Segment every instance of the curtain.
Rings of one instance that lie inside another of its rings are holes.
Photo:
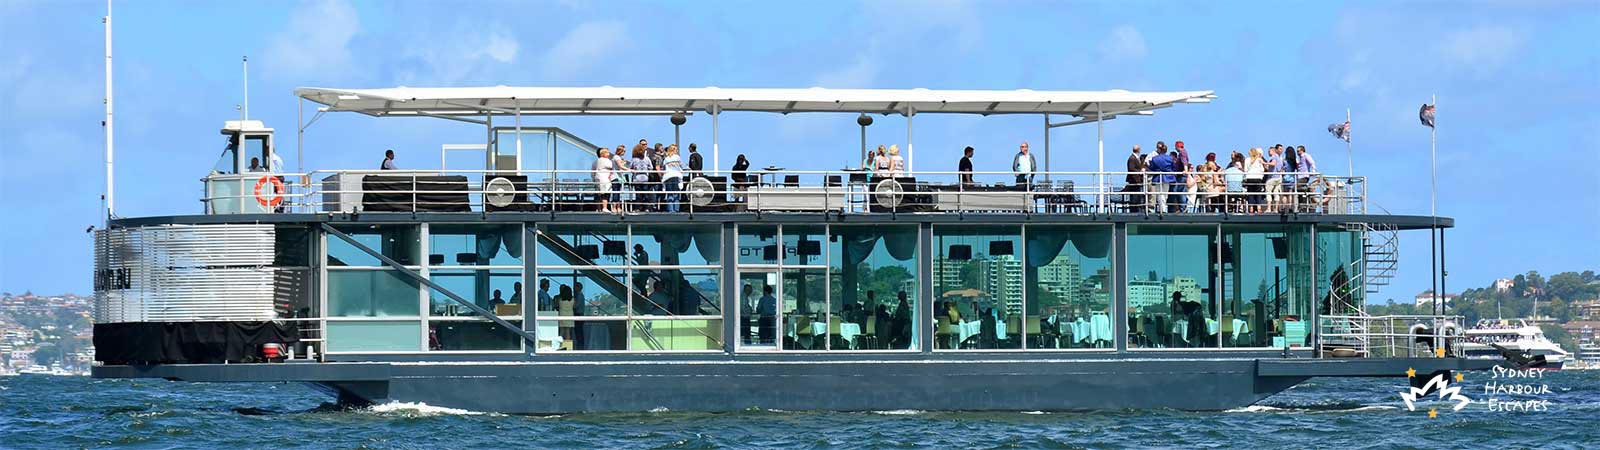
[[[496,232],[485,231],[475,232],[477,264],[488,264],[494,257],[498,255],[502,241],[502,237]]]
[[[885,233],[886,247],[891,257],[897,260],[906,261],[912,260],[915,256],[919,232],[913,230],[909,232],[893,232]]]
[[[720,226],[694,233],[693,238],[695,247],[701,256],[705,261],[720,261],[721,241],[721,231]]]
[[[1048,264],[1054,260],[1064,248],[1072,234],[1064,231],[1058,232],[1047,232],[1030,233],[1026,244],[1028,267],[1040,267]]]
[[[849,232],[839,235],[843,245],[843,259],[848,266],[854,266],[859,264],[869,256],[879,240],[878,232],[870,231],[862,232]]]
[[[1098,259],[1107,257],[1111,246],[1112,234],[1109,229],[1100,231],[1081,233],[1077,233],[1072,236],[1071,241],[1078,252],[1088,258]]]

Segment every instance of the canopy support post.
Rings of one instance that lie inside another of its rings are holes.
[[[1051,157],[1050,134],[1050,113],[1044,113],[1044,137],[1043,141],[1044,147],[1044,162],[1045,179],[1047,183],[1051,182]]]
[[[305,128],[303,114],[303,108],[305,99],[297,96],[297,172],[303,174],[303,136]],[[302,175],[302,183],[309,183],[309,179]],[[273,168],[273,170],[282,170],[279,168]]]
[[[516,163],[515,171],[520,172],[523,152],[522,145],[522,111],[519,103],[516,108],[515,125],[515,137]],[[497,167],[496,170],[504,170],[504,168]]]
[[[916,111],[909,103],[906,107],[907,127],[907,145],[906,151],[907,155],[905,159],[906,163],[906,176],[913,172],[914,166],[913,137],[913,117]]]
[[[105,191],[104,195],[105,217],[105,228],[110,229],[110,219],[115,216],[114,211],[114,167],[113,122],[112,47],[112,33],[111,0],[107,0],[107,12],[104,18],[105,38],[105,96],[104,100],[105,112],[104,126],[105,136]]]
[[[1098,158],[1097,191],[1097,204],[1102,211],[1105,211],[1106,205],[1106,197],[1109,192],[1109,188],[1106,183],[1104,160],[1103,121],[1103,112],[1101,103],[1096,102],[1097,145]]]
[[[711,104],[711,113],[713,129],[713,172],[720,172],[720,158],[719,135],[719,123],[718,118],[720,115],[720,109],[717,103]]]

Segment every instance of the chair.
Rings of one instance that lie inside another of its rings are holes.
[[[784,178],[783,185],[787,187],[799,187],[799,175],[785,175]]]
[[[955,326],[950,320],[948,316],[938,316],[937,321],[936,335],[941,339],[937,340],[946,348],[953,348],[949,342],[950,337],[956,334]]]
[[[1042,342],[1042,335],[1040,321],[1036,319],[1034,320],[1027,320],[1025,323],[1025,329],[1026,335],[1030,337],[1031,341],[1037,346]]]
[[[829,316],[829,322],[828,329],[829,339],[835,344],[840,344],[844,342],[841,335],[841,328],[842,320],[840,316],[835,314]]]
[[[1219,333],[1225,342],[1236,343],[1236,336],[1235,336],[1233,323],[1234,317],[1231,313],[1223,315],[1219,325]]]
[[[879,344],[877,338],[877,320],[876,315],[870,315],[867,319],[866,325],[862,336],[857,339],[865,339],[865,348],[877,349]],[[858,349],[863,345],[857,345]]]

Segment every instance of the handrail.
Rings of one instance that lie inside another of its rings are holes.
[[[691,176],[713,183],[711,189],[690,188],[687,177],[651,182],[636,172],[619,170],[609,188],[614,210],[703,212],[734,211],[773,212],[804,210],[849,213],[901,213],[924,212],[979,213],[1001,212],[1020,213],[1252,214],[1245,204],[1265,204],[1257,214],[1341,214],[1365,211],[1366,179],[1311,173],[1268,173],[1284,182],[1267,184],[1284,190],[1241,193],[1237,177],[1231,188],[1221,173],[1192,173],[1195,187],[1212,186],[1210,190],[1189,193],[1187,184],[1168,183],[1101,184],[1102,180],[1161,175],[1147,172],[1036,172],[1019,184],[1016,173],[996,171],[930,171],[878,174],[856,170],[807,171],[772,168],[749,171],[699,171]],[[434,210],[417,204],[443,195],[440,209],[461,212],[485,212],[485,195],[510,195],[517,207],[539,211],[597,211],[600,189],[590,170],[515,171],[443,169],[439,170],[337,170],[300,173],[221,174],[206,177],[207,195],[201,198],[207,213],[348,212],[379,209],[417,212]],[[247,185],[267,176],[283,180],[279,201],[270,206]],[[359,180],[372,175],[411,178],[409,185],[391,190],[367,190]],[[398,195],[390,208],[369,208],[373,202],[364,196],[373,192]],[[963,174],[983,180],[977,183],[960,183]],[[466,180],[430,177],[477,175]],[[237,181],[236,189],[216,188]],[[689,198],[711,203],[701,207]],[[417,182],[433,183],[419,189]]]
[[[1456,315],[1388,315],[1378,316],[1356,315],[1320,315],[1320,338],[1324,349],[1332,345],[1346,344],[1351,340],[1364,343],[1367,348],[1361,349],[1364,357],[1441,357],[1437,349],[1445,349],[1445,356],[1460,357],[1460,350],[1456,343],[1463,338],[1461,324],[1464,317]],[[1418,351],[1419,346],[1428,347],[1427,353]],[[1424,329],[1414,329],[1418,325],[1425,325]]]

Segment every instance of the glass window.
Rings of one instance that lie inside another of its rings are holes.
[[[1127,239],[1128,275],[1126,294],[1129,319],[1129,347],[1156,348],[1216,347],[1220,344],[1218,334],[1218,301],[1213,261],[1217,261],[1217,231],[1215,226],[1129,225]]]
[[[471,302],[477,306],[501,316],[514,316],[521,315],[520,305],[524,296],[522,282],[522,270],[450,270],[434,269],[429,274],[430,280],[447,290]],[[472,310],[460,304],[437,290],[429,288],[429,314],[433,316],[466,316],[477,315]]]
[[[1109,289],[1111,272],[1110,257],[1113,237],[1111,226],[1028,226],[1025,275],[1027,281],[1026,316],[1020,325],[1024,330],[1028,348],[1114,348],[1113,323]],[[1007,331],[1013,330],[1012,323],[1007,323]]]
[[[833,226],[829,240],[830,300],[829,311],[836,319],[829,318],[830,349],[912,349],[916,343],[915,308],[919,283],[915,276],[919,228],[915,225],[885,225],[881,226]]]
[[[229,135],[226,139],[226,143],[222,152],[212,170],[213,174],[234,174],[237,166],[238,135]]]
[[[629,350],[654,351],[694,351],[717,350],[721,348],[722,321],[713,319],[678,319],[674,320],[632,320],[632,337],[629,343]]]
[[[712,269],[642,269],[633,271],[634,300],[633,315],[670,316],[721,315],[719,271]]]
[[[780,253],[777,240],[778,227],[771,225],[739,225],[738,230],[738,263],[742,265],[757,264],[777,264],[779,260],[778,255]]]
[[[333,317],[373,317],[396,316],[418,316],[420,283],[396,270],[327,270],[329,315]]]
[[[1307,226],[1280,226],[1276,225],[1244,226],[1223,226],[1224,241],[1221,250],[1222,286],[1222,317],[1219,322],[1219,334],[1225,347],[1251,347],[1284,346],[1285,328],[1296,328],[1297,345],[1305,345],[1304,325],[1310,318],[1310,245]]]
[[[934,227],[935,342],[938,349],[1010,349],[1021,348],[1020,330],[1016,329],[1022,315],[1024,274],[1020,253],[1022,249],[1021,227],[1015,226],[963,225]]]
[[[783,245],[782,249],[783,259],[783,264],[787,266],[814,265],[824,265],[822,243],[825,238],[825,227],[821,226],[799,225],[787,225],[782,227],[782,235]]]
[[[630,250],[633,265],[667,266],[686,265],[702,266],[719,264],[721,248],[721,225],[640,225],[632,227],[633,246]]]
[[[524,233],[521,225],[478,225],[434,224],[429,226],[429,266],[522,266],[522,245]]]
[[[379,322],[367,321],[351,322],[329,321],[326,336],[329,352],[384,352],[407,351],[414,352],[420,350],[421,334],[420,322],[414,321],[383,321]]]
[[[627,264],[630,253],[626,226],[590,224],[588,225],[554,225],[540,226],[538,230],[538,263],[540,267],[555,266],[622,266]]]
[[[411,225],[339,225],[337,229],[349,235],[364,246],[407,266],[419,265],[418,256],[420,250],[420,234],[417,226]],[[327,238],[327,257],[329,266],[380,266],[384,265],[380,260],[340,238],[330,234]]]
[[[542,316],[628,316],[626,297],[630,291],[642,296],[644,291],[631,289],[627,270],[577,269],[541,269],[538,273],[540,291],[536,294],[543,304],[539,306]],[[545,282],[550,282],[547,290]]]
[[[776,345],[776,334],[778,273],[774,270],[741,272],[739,278],[740,325],[738,327],[742,346],[769,347]]]
[[[590,351],[603,350],[627,350],[627,332],[625,320],[541,320],[537,322],[536,333],[541,349],[561,351],[586,350]]]
[[[1317,269],[1316,292],[1317,306],[1322,314],[1343,315],[1353,315],[1364,302],[1364,288],[1356,285],[1364,257],[1364,250],[1360,232],[1328,227],[1318,229],[1316,248],[1316,265]]]
[[[493,322],[485,320],[453,320],[451,321],[430,321],[429,326],[429,350],[438,351],[472,351],[517,350],[521,349],[521,336]],[[521,321],[512,321],[509,323],[521,327]]]
[[[783,268],[780,279],[782,284],[778,300],[782,313],[784,335],[783,348],[787,350],[822,350],[826,348],[829,331],[830,316],[827,311],[825,268]]]

